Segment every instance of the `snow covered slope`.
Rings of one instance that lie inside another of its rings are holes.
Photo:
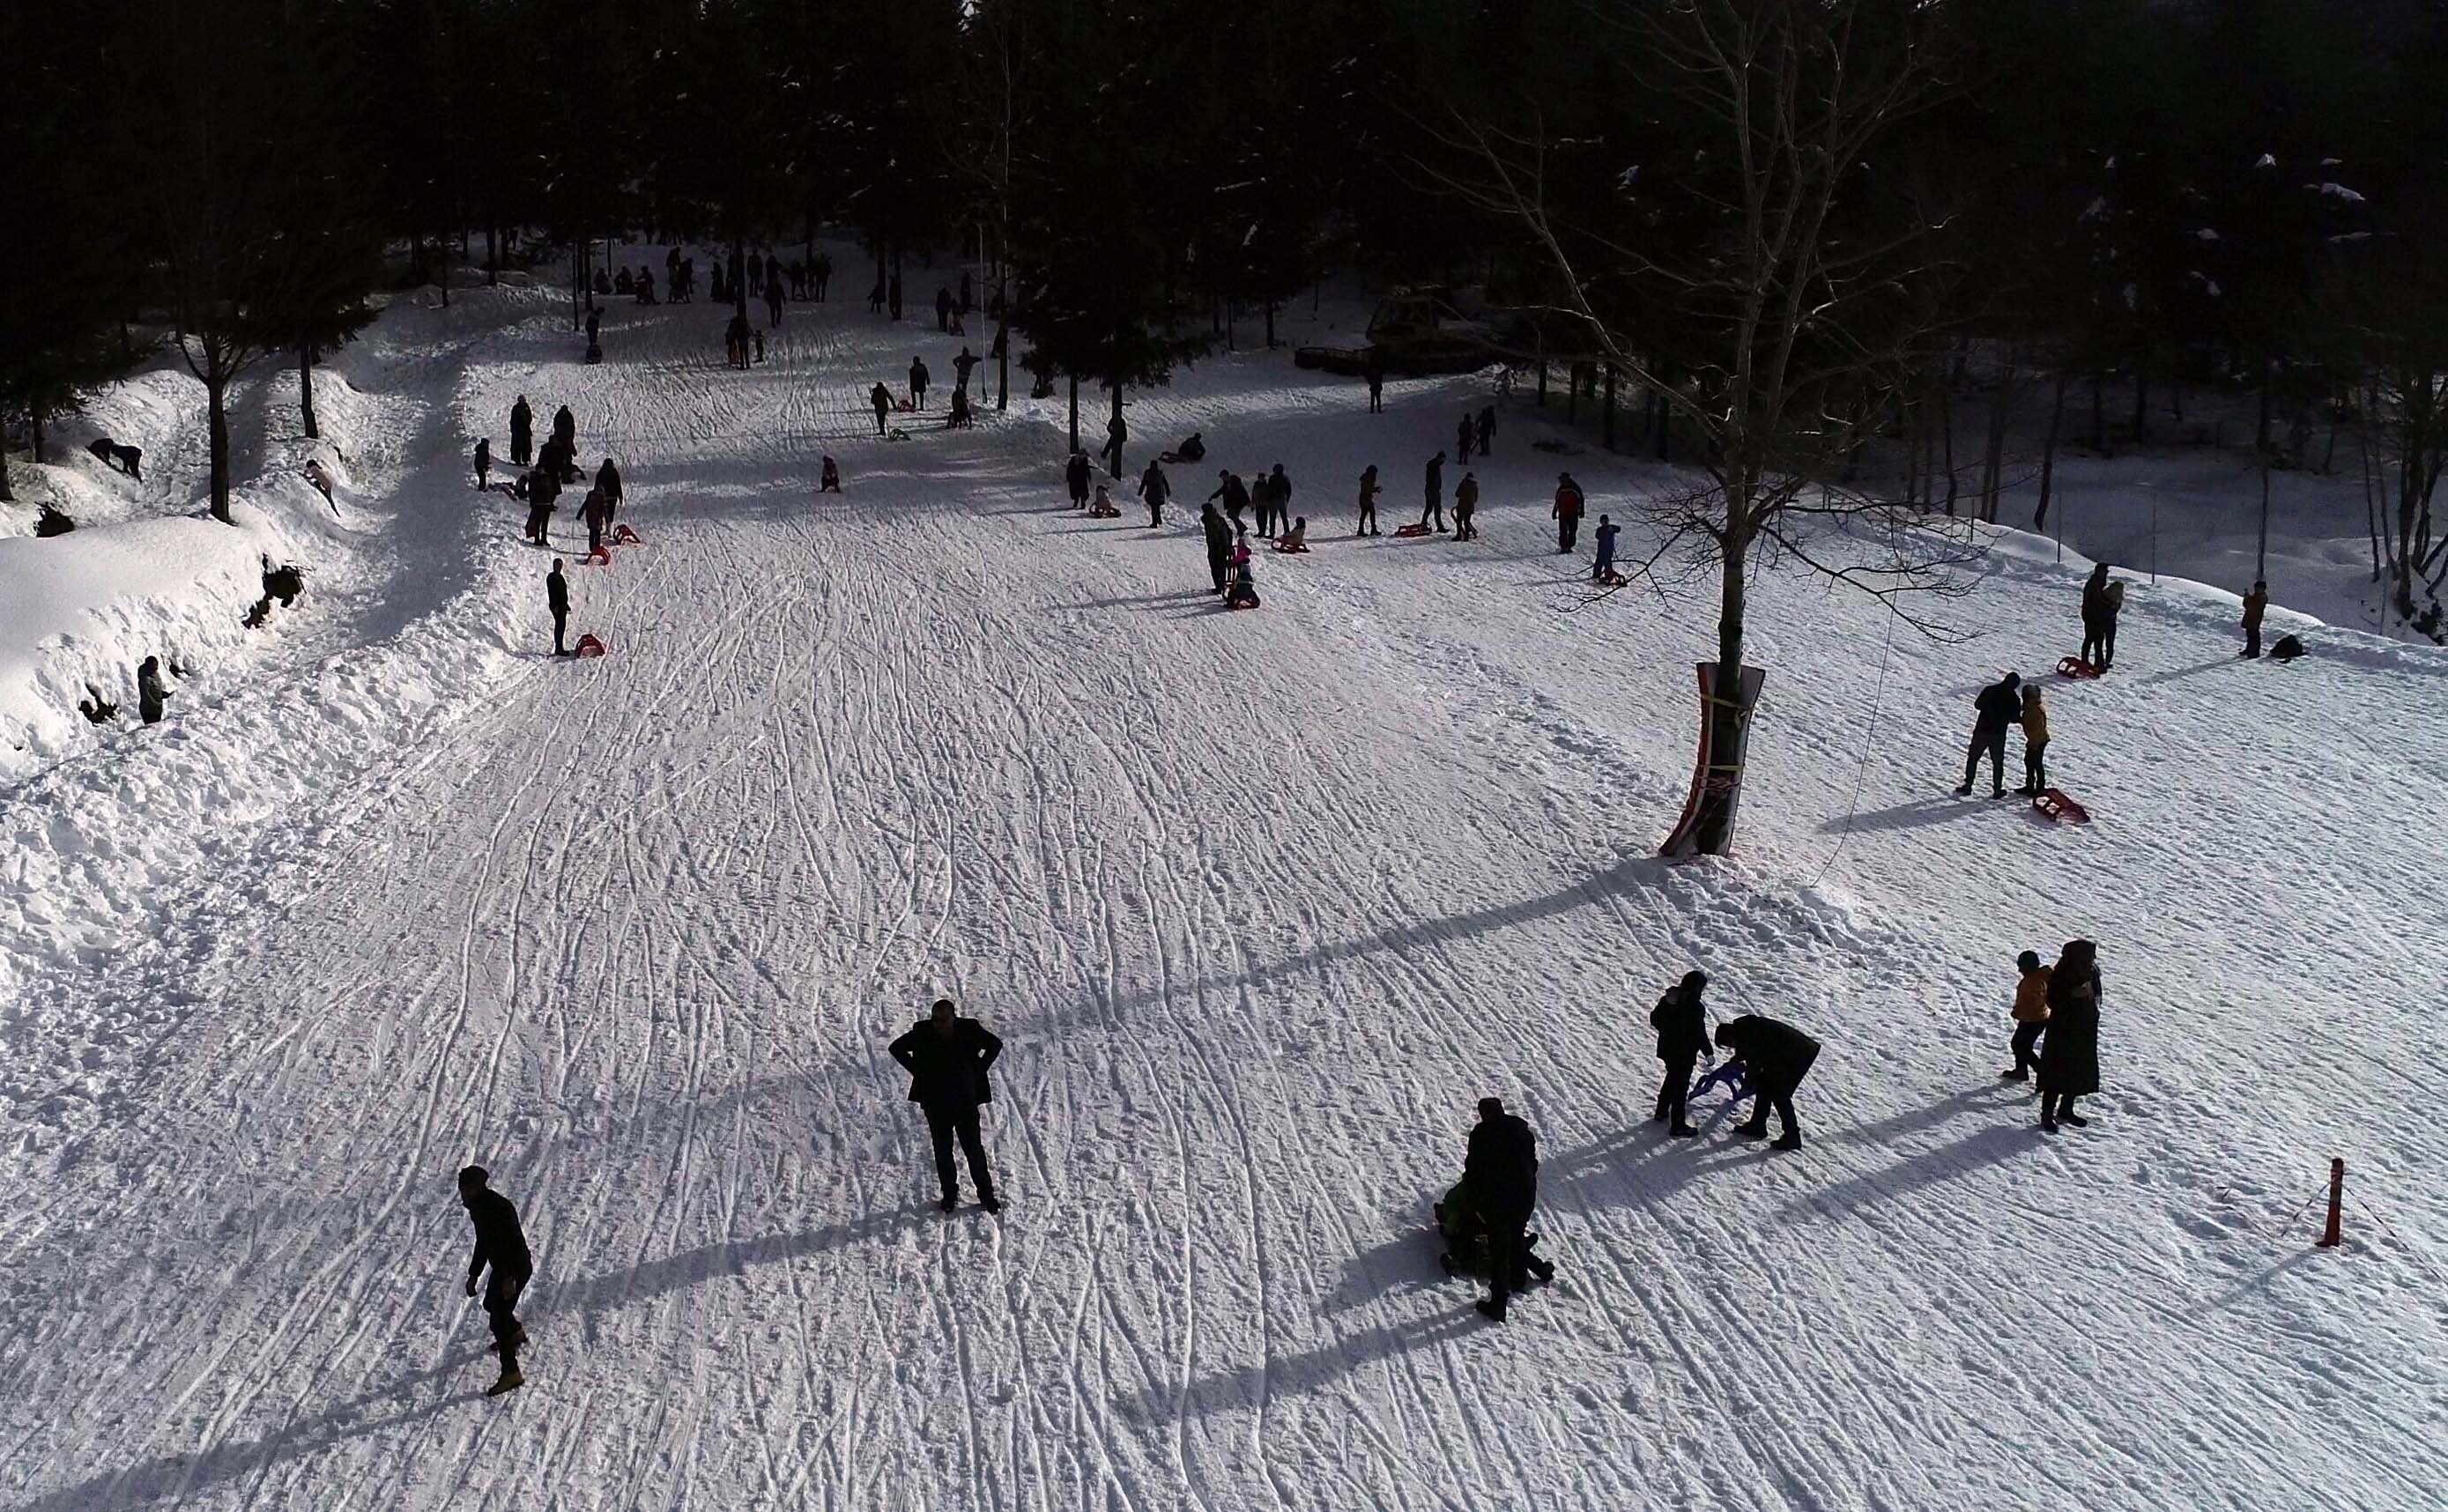
[[[643,545],[576,573],[574,622],[614,654],[556,663],[512,505],[476,497],[440,436],[391,495],[401,520],[473,519],[491,533],[461,572],[456,529],[422,537],[440,583],[351,654],[17,787],[4,809],[21,906],[0,914],[0,1123],[18,1154],[0,1183],[0,1512],[152,1507],[1461,1508],[2433,1508],[2448,1359],[2443,1262],[2448,893],[2439,888],[2448,656],[2329,634],[2296,666],[2242,663],[2215,596],[2137,586],[2111,679],[2052,688],[2056,778],[2093,808],[2088,829],[1951,795],[1977,684],[2070,651],[2077,574],[2000,550],[1945,647],[1798,576],[1767,586],[1751,628],[1770,678],[1738,858],[1673,869],[1652,859],[1689,771],[1693,661],[1712,644],[1705,590],[1635,590],[1588,607],[1546,525],[1544,428],[1504,411],[1476,545],[1342,538],[1359,468],[1385,467],[1390,529],[1473,384],[1395,385],[1385,416],[1277,355],[1218,358],[1133,406],[1133,452],[1200,428],[1214,466],[1287,465],[1318,548],[1259,559],[1263,611],[1215,610],[1188,506],[1161,532],[1065,508],[1053,405],[880,443],[862,392],[947,344],[850,305],[794,306],[760,370],[720,367],[717,309],[611,307],[595,369],[543,295],[500,295],[495,328],[412,369],[455,430],[497,435],[514,392],[578,413],[582,461],[620,457]],[[1788,1016],[1829,1044],[1800,1101],[1809,1147],[1772,1157],[1711,1115],[1698,1141],[1654,1128],[1648,1005],[1691,964],[1716,974],[1715,1010]],[[1492,1329],[1435,1266],[1425,1206],[1455,1176],[1474,1100],[1496,1092],[1541,1134],[1541,1229],[1560,1277]],[[944,991],[1006,1038],[987,1129],[1009,1210],[936,1215],[923,1131],[883,1044]],[[2090,1129],[2044,1140],[2023,1089],[1999,1083],[2016,950],[2102,942],[2107,1088]],[[521,1204],[538,1253],[525,1391],[494,1402],[450,1172],[474,1158]],[[2357,1215],[2343,1254],[2272,1234],[2340,1153],[2395,1236]],[[192,782],[197,750],[245,750],[213,771],[241,818],[125,797]],[[1566,462],[1611,513],[1654,474],[1586,454]],[[424,691],[400,706],[346,688],[397,677]],[[812,491],[829,451],[848,491]]]

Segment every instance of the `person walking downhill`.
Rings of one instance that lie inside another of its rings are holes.
[[[876,431],[879,438],[888,434],[888,420],[893,401],[890,392],[885,383],[879,379],[870,392],[870,400],[875,415]]]
[[[1454,538],[1457,543],[1478,539],[1478,533],[1474,522],[1480,492],[1480,485],[1474,473],[1466,471],[1456,487],[1454,498]]]
[[[1694,1060],[1714,1060],[1709,1044],[1707,1015],[1702,996],[1710,978],[1697,969],[1687,972],[1675,987],[1669,990],[1652,1010],[1650,1021],[1656,1033],[1656,1055],[1665,1067],[1652,1121],[1667,1123],[1670,1137],[1688,1138],[1698,1132],[1688,1122],[1687,1108]]]
[[[1157,461],[1152,460],[1138,480],[1138,492],[1150,511],[1150,528],[1161,528],[1163,507],[1170,493],[1170,482]]]
[[[2018,955],[2017,963],[2019,975],[2010,1014],[2016,1025],[2011,1044],[2015,1064],[2000,1073],[2002,1080],[2027,1081],[2039,1062],[2034,1049],[2046,1027],[2049,1016],[2048,992],[2053,973],[2035,951],[2025,950]]]
[[[605,526],[608,531],[618,517],[618,512],[623,498],[622,481],[614,459],[606,455],[595,477],[595,488],[602,493],[605,508]]]
[[[2020,675],[2010,672],[1996,683],[1985,685],[1975,699],[1976,723],[1969,746],[1963,781],[1956,791],[1958,796],[1970,796],[1979,762],[1984,754],[1990,758],[1993,779],[1993,797],[2003,797],[2002,768],[2006,733],[2021,714]]]
[[[1089,501],[1092,468],[1085,451],[1075,450],[1066,461],[1065,471],[1066,489],[1072,508],[1083,508]]]
[[[485,1278],[482,1303],[500,1359],[500,1376],[485,1394],[496,1397],[520,1388],[524,1383],[517,1353],[527,1335],[515,1314],[516,1306],[533,1274],[533,1261],[516,1208],[507,1197],[489,1188],[489,1174],[482,1166],[470,1165],[458,1172],[457,1191],[474,1230],[474,1244],[464,1289],[467,1295],[477,1296],[478,1282],[489,1266],[490,1275]]]
[[[973,1019],[959,1016],[949,998],[935,1001],[929,1017],[891,1043],[889,1053],[912,1076],[908,1100],[922,1105],[932,1139],[940,1190],[939,1208],[947,1214],[958,1206],[958,1186],[952,1155],[956,1136],[965,1156],[979,1205],[991,1215],[1001,1211],[982,1141],[979,1110],[993,1100],[988,1071],[1003,1048],[1001,1040]]]
[[[1360,478],[1358,488],[1359,517],[1355,536],[1379,536],[1376,500],[1382,488],[1378,482],[1378,468],[1373,464],[1367,467]]]
[[[1424,529],[1433,521],[1438,531],[1444,532],[1447,529],[1443,512],[1443,469],[1447,454],[1441,450],[1425,465],[1424,476],[1424,511],[1419,523]]]
[[[565,657],[569,655],[565,641],[569,605],[567,581],[564,569],[564,560],[556,558],[547,575],[545,586],[548,611],[552,620],[554,631],[554,657]]]
[[[1558,526],[1559,554],[1570,553],[1576,548],[1578,525],[1584,508],[1584,497],[1578,484],[1567,473],[1559,473],[1551,514]]]
[[[1505,1322],[1510,1296],[1526,1250],[1525,1234],[1536,1204],[1538,1164],[1535,1135],[1523,1120],[1506,1111],[1499,1098],[1485,1097],[1478,1102],[1480,1118],[1469,1136],[1463,1182],[1468,1200],[1484,1224],[1490,1294],[1476,1309],[1496,1324]]]
[[[2262,630],[2268,596],[2266,581],[2256,580],[2252,591],[2242,600],[2241,626],[2245,637],[2245,645],[2240,654],[2244,659],[2259,659],[2262,654]]]
[[[2080,939],[2067,942],[2051,972],[2046,997],[2049,1011],[2037,1064],[2037,1088],[2040,1094],[2040,1129],[2054,1134],[2061,1124],[2086,1128],[2089,1120],[2075,1114],[2075,1099],[2099,1090],[2098,1047],[2101,986],[2094,942]]]
[[[2050,739],[2049,724],[2040,688],[2037,684],[2022,687],[2020,698],[2020,722],[2025,739],[2024,758],[2025,774],[2023,785],[2017,791],[2020,795],[2036,796],[2047,788],[2045,753]]]

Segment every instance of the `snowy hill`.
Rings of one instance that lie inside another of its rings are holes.
[[[720,366],[718,307],[609,308],[596,368],[548,294],[507,291],[385,315],[347,370],[417,410],[354,507],[390,554],[319,659],[270,665],[21,780],[0,804],[0,1127],[18,1156],[0,1181],[0,1512],[154,1507],[1807,1508],[2435,1506],[2448,1344],[2439,1005],[2447,1001],[2448,655],[2326,629],[2294,666],[2238,661],[2230,595],[2137,584],[2110,679],[2051,685],[2053,776],[2092,807],[2088,828],[1952,794],[1978,684],[2071,652],[2080,563],[2004,536],[1946,646],[1799,575],[1765,585],[1750,628],[1769,679],[1738,857],[1673,868],[1653,858],[1690,772],[1693,662],[1714,644],[1703,584],[1587,604],[1545,519],[1559,465],[1619,519],[1658,474],[1502,410],[1475,545],[1347,537],[1360,467],[1384,468],[1389,531],[1479,383],[1395,383],[1384,416],[1279,354],[1216,357],[1133,403],[1131,461],[1195,428],[1211,447],[1161,531],[1065,507],[1055,403],[880,442],[862,395],[922,352],[947,386],[951,343],[845,303],[794,306],[754,372]],[[1788,1017],[1828,1046],[1798,1101],[1809,1144],[1785,1155],[1736,1139],[1713,1097],[1695,1141],[1645,1122],[1656,1079],[1646,1009],[1691,965],[1712,972],[1714,1011]],[[583,463],[618,456],[643,545],[592,568],[565,507],[576,616],[613,654],[552,660],[537,553],[463,464],[520,394],[576,411]],[[1498,1093],[1540,1134],[1542,1234],[1559,1277],[1493,1329],[1436,1267],[1426,1204],[1455,1177],[1474,1101]],[[884,1044],[946,991],[1006,1039],[986,1129],[1008,1211],[936,1214],[924,1129]],[[2102,942],[2105,1086],[2090,1128],[2047,1139],[2003,1065],[2016,951]],[[469,1234],[449,1174],[478,1159],[521,1205],[538,1259],[524,1391],[489,1402],[483,1315],[460,1292]],[[1195,509],[1214,469],[1285,464],[1317,549],[1258,561],[1263,610],[1226,615],[1206,596]],[[2340,1254],[2281,1227],[2337,1154],[2364,1203]],[[830,452],[847,491],[813,491]]]

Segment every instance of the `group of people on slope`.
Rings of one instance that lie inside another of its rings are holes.
[[[2065,943],[2055,966],[2044,965],[2037,952],[2025,950],[2017,959],[2019,977],[2011,1012],[2016,1027],[2011,1043],[2015,1063],[1999,1074],[2003,1080],[2027,1081],[2037,1075],[2041,1130],[2054,1133],[2062,1124],[2085,1128],[2089,1120],[2075,1114],[2075,1100],[2098,1091],[2101,981],[2095,942],[2078,938]]]
[[[2009,672],[1995,683],[1984,686],[1975,699],[1976,721],[1961,784],[1955,791],[1959,796],[1971,794],[1981,756],[1989,757],[1993,779],[1993,798],[2008,795],[2002,784],[2004,751],[2009,729],[2019,723],[2024,736],[2024,782],[2015,793],[2025,796],[2037,795],[2047,787],[2046,752],[2050,737],[2048,717],[2040,687],[2024,683],[2019,674]]]

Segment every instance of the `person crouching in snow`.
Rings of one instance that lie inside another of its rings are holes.
[[[1779,1116],[1785,1131],[1770,1146],[1781,1151],[1799,1148],[1803,1142],[1790,1099],[1818,1058],[1821,1047],[1817,1041],[1792,1025],[1761,1016],[1746,1015],[1717,1026],[1714,1037],[1717,1045],[1745,1066],[1754,1094],[1753,1116],[1735,1131],[1746,1138],[1766,1138],[1771,1110]]]
[[[2047,1026],[2049,1012],[2048,999],[2052,969],[2043,964],[2036,951],[2024,950],[2016,961],[2020,975],[2010,1013],[2017,1026],[2011,1043],[2015,1064],[2000,1074],[2002,1080],[2026,1081],[2039,1063],[2034,1049]]]
[[[1305,553],[1310,549],[1306,541],[1306,516],[1295,517],[1292,526],[1279,539],[1277,550],[1288,553]]]
[[[2037,685],[2025,685],[2021,691],[2020,722],[2025,738],[2025,777],[2023,785],[2017,791],[2022,795],[2035,796],[2046,788],[2045,755],[2050,737],[2048,718],[2042,699],[2041,689]]]
[[[822,458],[820,480],[818,492],[842,492],[840,478],[836,462],[829,454]]]

